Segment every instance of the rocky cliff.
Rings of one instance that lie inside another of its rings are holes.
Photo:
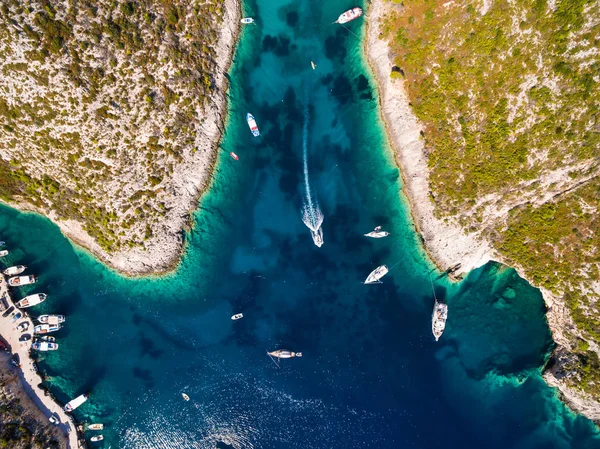
[[[28,1],[6,0],[0,7],[0,188],[0,198],[10,204],[44,213],[58,223],[66,234],[121,271],[134,274],[166,270],[176,262],[182,248],[182,231],[199,196],[208,183],[217,152],[216,143],[220,135],[225,110],[226,72],[231,59],[239,22],[239,6],[235,0],[34,0]]]

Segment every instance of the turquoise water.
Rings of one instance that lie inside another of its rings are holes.
[[[60,351],[40,356],[39,366],[53,395],[62,403],[86,391],[91,399],[74,413],[79,420],[105,423],[105,448],[441,448],[600,448],[599,434],[590,422],[569,412],[539,375],[552,345],[540,294],[510,270],[491,263],[471,273],[461,284],[451,284],[436,272],[423,251],[401,192],[401,179],[378,119],[375,86],[361,53],[362,18],[345,29],[330,24],[340,12],[355,5],[347,1],[261,1],[245,3],[245,14],[255,16],[257,24],[244,29],[231,71],[230,114],[213,184],[202,200],[178,271],[164,278],[123,279],[68,242],[48,220],[0,207],[0,234],[13,251],[5,264],[25,263],[41,280],[31,291],[46,291],[50,298],[34,311],[67,314],[66,327],[57,334]],[[322,212],[325,245],[317,249],[301,216],[306,197],[303,143],[306,150],[311,200]],[[450,305],[448,326],[440,342],[435,343],[429,326],[433,300],[429,276],[436,280],[436,294]],[[278,347],[304,352],[303,358],[284,361],[278,370],[264,352]],[[373,268],[384,263],[393,268],[380,285],[365,286],[360,283]],[[361,236],[379,224],[392,233],[387,239],[370,240]],[[244,119],[247,112],[254,114],[263,135],[253,139]],[[246,317],[233,323],[230,316],[241,311]],[[241,157],[237,163],[227,155],[232,149]],[[192,398],[184,403],[182,391]]]

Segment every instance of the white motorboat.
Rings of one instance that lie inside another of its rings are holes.
[[[56,338],[52,336],[47,336],[46,335],[38,337],[39,340],[49,342],[55,342],[56,340]]]
[[[187,394],[183,393],[182,392],[182,396],[185,401],[189,401],[190,399],[190,398]]]
[[[40,351],[53,351],[58,349],[58,344],[52,342],[48,342],[42,341],[41,342],[37,342],[33,343],[32,348],[32,349]]]
[[[311,66],[314,71],[316,69],[316,65],[311,59]]]
[[[243,318],[243,313],[239,313],[234,315],[231,317],[231,320],[238,320],[242,318]]]
[[[259,130],[256,123],[255,119],[253,115],[247,112],[246,119],[249,127],[254,137],[258,137],[260,134]]]
[[[33,275],[25,275],[27,276],[22,276],[12,277],[8,279],[8,285],[12,287],[16,287],[33,284],[37,281],[37,278]]]
[[[343,24],[351,21],[361,16],[362,16],[363,12],[361,8],[359,7],[355,7],[342,13],[334,23]]]
[[[92,430],[96,431],[103,430],[104,426],[103,424],[99,423],[94,423],[96,424],[91,424],[87,426],[88,430]]]
[[[371,238],[380,238],[387,237],[390,233],[386,231],[381,231],[381,226],[377,226],[374,230],[364,235]]]
[[[7,276],[12,276],[20,274],[25,271],[27,267],[23,265],[15,265],[17,266],[12,266],[4,270],[3,273]]]
[[[3,257],[9,254],[9,251],[7,250],[1,250],[0,253],[0,257]]]
[[[37,293],[39,294],[35,294],[24,297],[24,298],[17,302],[17,307],[21,308],[25,308],[37,305],[45,301],[47,297],[47,295],[43,293]]]
[[[381,265],[371,272],[367,278],[364,282],[364,284],[369,284],[380,283],[380,279],[388,273],[388,267],[385,265]]]
[[[59,324],[42,324],[34,327],[34,334],[39,335],[47,334],[48,333],[55,332],[61,329],[61,325]]]
[[[315,231],[311,229],[310,228],[311,236],[312,238],[314,243],[317,247],[321,247],[322,246],[324,242],[323,233],[322,229],[320,227]]]
[[[38,322],[42,323],[43,324],[60,324],[64,323],[66,319],[64,315],[42,315],[37,318]]]
[[[250,24],[254,23],[254,19],[250,17],[245,17],[247,18],[243,18],[239,21],[243,24]]]
[[[432,317],[432,332],[434,336],[436,341],[438,341],[445,329],[447,319],[448,315],[448,308],[447,304],[440,302],[436,300],[434,306]]]
[[[103,435],[98,435],[91,437],[90,441],[93,442],[98,442],[103,441],[104,438]]]
[[[73,411],[87,401],[88,397],[88,395],[87,394],[83,394],[68,402],[64,407],[64,411],[67,412],[71,412]]]

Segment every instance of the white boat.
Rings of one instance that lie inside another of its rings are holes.
[[[55,343],[42,341],[43,342],[37,342],[33,343],[32,348],[32,349],[40,351],[50,351],[57,350],[59,345]]]
[[[351,21],[361,16],[362,16],[363,12],[361,8],[359,7],[355,7],[341,14],[338,18],[334,23],[343,24]]]
[[[381,265],[371,272],[363,284],[367,284],[380,283],[380,279],[388,273],[388,267],[385,265]]]
[[[96,435],[98,436],[94,436],[89,440],[92,442],[98,442],[103,441],[104,438],[103,435]]]
[[[448,308],[447,304],[440,302],[436,300],[434,306],[432,317],[432,331],[436,341],[438,341],[445,329],[446,322],[448,315]]]
[[[250,24],[254,23],[254,19],[250,17],[245,17],[247,18],[242,18],[241,21],[242,24]]]
[[[65,322],[65,316],[63,315],[42,315],[37,318],[38,322],[39,322],[43,324],[60,324]]]
[[[23,265],[15,265],[17,266],[12,266],[4,270],[3,273],[8,276],[12,276],[20,274],[25,271],[27,267]]]
[[[364,235],[371,238],[381,238],[389,236],[389,232],[381,230],[381,226],[377,226],[374,230]]]
[[[189,401],[190,399],[190,398],[187,394],[183,393],[182,392],[182,396],[185,401]]]
[[[71,412],[73,411],[87,401],[88,397],[88,395],[87,394],[83,394],[73,399],[64,406],[64,411],[67,412]]]
[[[34,334],[39,335],[47,334],[48,333],[55,332],[61,329],[61,325],[59,324],[42,324],[34,327]]]
[[[0,253],[0,257],[3,257],[9,254],[9,251],[7,250],[1,250]]]
[[[314,71],[316,69],[316,65],[311,59],[311,66]]]
[[[280,359],[287,359],[291,358],[302,357],[302,352],[295,352],[283,349],[279,349],[271,352],[266,352],[278,368],[280,365]]]
[[[234,315],[231,317],[231,320],[238,320],[242,318],[243,318],[243,313],[239,313]]]
[[[56,341],[55,337],[51,336],[47,336],[46,335],[38,337],[39,340],[49,342],[54,342]]]
[[[246,119],[249,127],[254,137],[259,137],[260,133],[253,115],[247,112]]]
[[[12,277],[8,279],[8,284],[12,287],[16,287],[33,284],[37,281],[36,277],[33,275],[25,275],[27,276],[22,276]]]
[[[322,229],[320,227],[316,230],[318,231],[312,231],[314,230],[310,229],[311,235],[312,238],[314,243],[317,247],[321,247],[322,246],[324,242]]]
[[[17,302],[17,307],[21,308],[25,308],[37,305],[45,301],[47,297],[47,295],[43,293],[37,293],[39,294],[35,294],[24,297],[24,298]]]
[[[91,424],[87,426],[88,430],[95,430],[93,431],[103,430],[104,426],[103,424],[99,423],[94,423],[96,424]]]

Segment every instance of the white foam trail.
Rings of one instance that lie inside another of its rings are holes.
[[[308,103],[305,108],[302,139],[303,153],[303,163],[305,190],[306,195],[302,213],[302,220],[307,227],[311,230],[311,234],[316,245],[320,247],[323,243],[322,230],[320,230],[324,217],[316,201],[313,201],[309,180],[307,153],[308,147],[308,134],[309,114]]]

